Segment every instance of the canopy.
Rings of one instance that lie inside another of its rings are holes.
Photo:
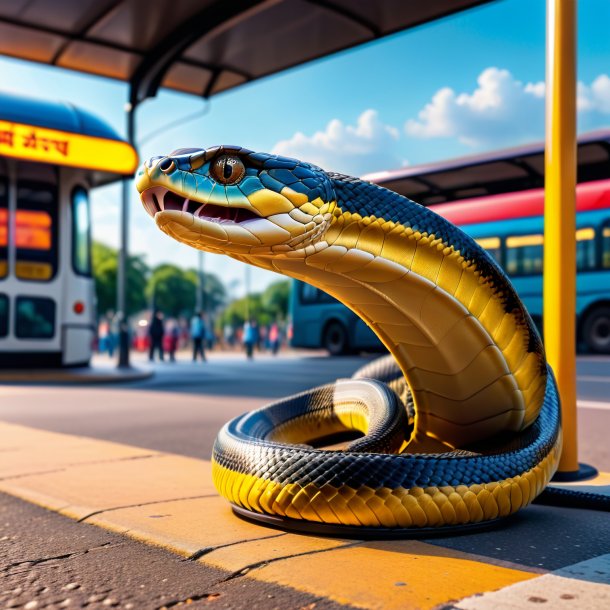
[[[490,1],[485,0],[264,0],[64,0],[0,0],[0,54],[131,82],[131,101],[134,105],[155,94],[160,86],[208,97],[248,82],[332,53]]]
[[[137,163],[136,151],[127,143],[107,124],[92,114],[65,102],[53,102],[0,92],[0,155],[24,160],[91,169],[94,183],[106,182],[119,175],[131,175],[135,170]]]
[[[362,178],[371,181],[413,199],[424,206],[482,196],[544,187],[544,143],[533,144],[433,163],[368,174]],[[610,178],[610,129],[604,129],[584,134],[578,138],[577,169],[578,183]]]

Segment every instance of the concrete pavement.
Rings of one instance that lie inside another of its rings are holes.
[[[88,524],[92,524],[171,551],[211,569],[295,590],[290,607],[300,607],[302,594],[363,608],[439,608],[489,592],[503,590],[583,561],[600,561],[597,586],[580,593],[593,603],[589,608],[603,608],[610,588],[610,573],[605,572],[603,556],[610,547],[606,513],[533,506],[521,511],[494,530],[454,537],[373,542],[287,533],[238,519],[211,486],[210,462],[87,438],[60,434],[0,422],[0,437],[4,451],[0,453],[0,490]],[[437,575],[432,585],[430,575]]]
[[[204,584],[230,576],[226,582],[243,581],[254,605],[270,586],[278,589],[283,608],[316,608],[339,603],[368,608],[478,608],[484,598],[497,608],[522,608],[540,602],[552,607],[571,602],[573,608],[606,608],[608,582],[603,555],[610,550],[607,514],[532,505],[495,530],[449,538],[409,541],[366,542],[289,534],[237,519],[211,487],[207,460],[216,431],[230,417],[281,395],[347,375],[362,364],[362,359],[293,358],[288,360],[258,359],[251,364],[233,356],[213,358],[206,364],[157,365],[154,379],[110,388],[1,386],[0,418],[28,425],[0,424],[0,489],[70,516],[190,557],[200,570],[203,586],[192,603],[240,607],[243,597],[204,597],[216,593]],[[106,595],[123,607],[135,601],[128,595],[133,578],[127,557],[118,555],[116,561],[125,563],[126,581],[109,574],[98,564],[99,579],[113,583]],[[610,409],[582,407],[579,414],[591,429],[605,439]],[[173,593],[176,582],[165,590],[160,584],[133,607],[160,608],[159,595],[184,604],[187,598]],[[557,599],[539,593],[546,577],[557,583]],[[559,570],[598,574],[603,583],[567,576]],[[606,453],[595,450],[590,454],[601,468],[609,470]],[[26,571],[10,580],[14,590],[26,587]],[[605,376],[597,360],[584,373],[596,378]],[[587,402],[607,404],[594,389],[586,395]],[[0,502],[11,515],[19,510],[11,499]],[[61,555],[59,551],[32,555],[33,559]],[[83,581],[91,582],[90,565],[82,574]],[[499,590],[503,598],[479,596]],[[593,562],[593,567],[575,567],[583,562]],[[173,559],[166,555],[167,566],[170,573]],[[569,577],[573,580],[571,590],[564,589]],[[121,538],[129,548],[138,543]],[[16,600],[25,607],[27,596]],[[64,530],[54,519],[52,527]]]

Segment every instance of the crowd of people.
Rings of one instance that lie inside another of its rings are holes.
[[[278,353],[285,339],[285,333],[282,324],[274,321],[268,325],[259,326],[255,319],[248,320],[241,326],[235,327],[229,324],[225,325],[221,333],[216,333],[205,312],[195,312],[190,319],[166,319],[162,311],[156,310],[151,313],[150,319],[140,323],[140,332],[136,334],[132,343],[138,350],[147,349],[150,362],[157,360],[175,362],[177,350],[187,350],[193,361],[206,361],[206,351],[219,347],[230,350],[243,349],[248,359],[253,359],[255,351],[270,351],[274,356]],[[100,320],[98,328],[98,351],[113,356],[117,347],[118,337],[117,317],[110,314]]]

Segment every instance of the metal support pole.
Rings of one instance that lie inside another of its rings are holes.
[[[251,270],[249,265],[245,263],[245,278],[246,300],[246,305],[245,309],[246,321],[250,321],[250,292],[251,274]]]
[[[203,268],[204,264],[204,252],[198,249],[197,283],[196,304],[196,311],[200,312],[204,310],[204,300],[203,293],[205,289],[204,284]]]
[[[577,446],[576,379],[575,345],[576,295],[575,187],[576,182],[576,0],[547,0],[546,137],[545,164],[544,303],[544,341],[548,360],[555,373],[561,399],[564,443],[559,468],[560,473],[577,473],[579,469]]]
[[[129,323],[127,309],[126,287],[127,283],[127,266],[129,247],[129,203],[131,191],[133,187],[131,177],[122,179],[121,215],[120,242],[117,273],[117,313],[119,321],[119,355],[118,368],[130,368]],[[135,106],[129,103],[126,105],[127,139],[130,144],[135,147]]]

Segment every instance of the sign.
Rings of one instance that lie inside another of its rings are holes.
[[[133,174],[139,162],[134,148],[125,142],[61,131],[0,120],[0,156],[14,157],[22,160],[75,167],[127,175]]]

